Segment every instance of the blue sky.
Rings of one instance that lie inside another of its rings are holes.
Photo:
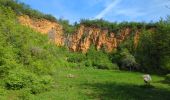
[[[157,21],[161,18],[160,17],[164,18],[168,15],[170,15],[170,10],[165,6],[170,6],[170,0],[18,0],[29,5],[30,5],[31,8],[36,9],[44,13],[51,14],[57,18],[63,18],[68,20],[72,23],[81,19],[99,19],[101,18],[112,22],[133,21],[144,22],[142,21],[148,22],[153,21]]]

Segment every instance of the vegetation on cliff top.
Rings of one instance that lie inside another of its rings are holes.
[[[108,30],[110,32],[114,32],[115,34],[120,30],[124,28],[130,28],[135,30],[136,29],[143,29],[143,28],[147,29],[154,28],[156,27],[156,23],[148,23],[142,22],[144,23],[138,22],[123,22],[119,23],[115,22],[110,22],[102,19],[90,20],[86,19],[82,19],[80,22],[80,24],[82,24],[88,27],[95,27],[99,28],[103,30]]]

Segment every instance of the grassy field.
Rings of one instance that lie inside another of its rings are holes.
[[[153,80],[151,84],[152,86],[148,87],[144,86],[144,83],[142,77],[142,73],[129,72],[117,71],[100,70],[92,69],[59,69],[61,70],[57,70],[55,75],[54,75],[56,83],[55,83],[53,88],[52,90],[48,92],[42,93],[38,95],[31,96],[31,100],[170,100],[170,84],[164,82],[164,77],[153,75],[152,76]],[[75,76],[72,78],[68,77],[69,73]]]

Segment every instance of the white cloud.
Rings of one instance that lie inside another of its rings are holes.
[[[139,11],[141,10],[135,9],[120,9],[115,11],[115,15],[121,15],[126,16],[132,18],[134,18],[145,15],[147,13],[143,12]]]
[[[102,18],[109,12],[116,6],[118,5],[116,4],[118,4],[122,1],[120,0],[115,0],[110,4],[97,15],[94,19],[101,19]]]
[[[133,0],[130,2],[128,3],[132,6],[129,6],[127,2],[128,0],[114,0],[114,1],[108,3],[107,1],[106,6],[98,15],[96,15],[93,19],[109,18],[109,20],[114,20],[115,17],[115,20],[119,19],[118,16],[121,16],[127,19],[122,19],[125,20],[156,20],[167,15],[170,15],[170,9],[166,8],[166,6],[170,7],[170,0],[152,0],[145,4],[144,2],[147,2],[147,0],[141,1],[139,2],[135,0]],[[126,5],[125,2],[125,1],[126,1]]]

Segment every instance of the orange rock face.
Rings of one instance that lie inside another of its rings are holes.
[[[28,16],[21,16],[17,19],[19,19],[20,24],[28,26],[41,33],[42,34],[47,34],[49,38],[50,41],[54,42],[57,46],[61,46],[65,45],[72,51],[80,51],[86,53],[92,44],[93,45],[98,49],[96,50],[104,49],[108,52],[110,52],[118,47],[118,45],[126,39],[128,38],[132,31],[130,28],[126,28],[119,30],[119,35],[115,35],[117,34],[112,32],[110,33],[109,34],[108,30],[103,30],[99,28],[93,27],[86,27],[83,25],[80,26],[73,35],[72,35],[65,37],[63,33],[63,29],[62,26],[55,22],[52,22],[45,19],[32,19]],[[139,31],[136,31],[135,33],[134,40],[134,44],[137,45],[139,37]]]
[[[23,25],[28,26],[36,31],[41,33],[42,34],[47,34],[50,40],[51,41],[52,41],[58,46],[62,46],[64,45],[63,38],[64,38],[63,35],[63,30],[62,26],[55,22],[52,22],[45,19],[33,19],[26,15],[22,16],[19,16],[18,18],[19,22]]]
[[[125,28],[121,30],[120,31],[120,35],[116,36],[116,34],[112,32],[110,33],[109,34],[108,30],[101,30],[100,28],[90,27],[86,27],[82,25],[80,27],[75,34],[73,34],[70,38],[70,43],[69,48],[73,51],[78,51],[87,52],[90,47],[92,44],[95,45],[98,50],[100,49],[104,49],[108,52],[111,52],[112,50],[117,48],[119,44],[127,38],[131,33],[132,32],[130,28]],[[133,43],[137,44],[138,40],[137,42],[138,36],[138,30],[135,34],[135,42]]]

